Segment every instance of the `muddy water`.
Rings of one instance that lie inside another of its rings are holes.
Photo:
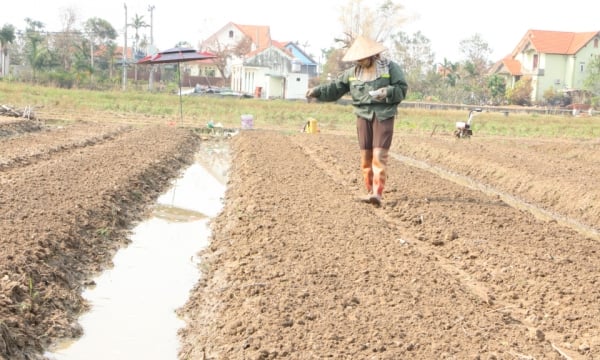
[[[72,343],[62,345],[51,353],[44,354],[50,359],[59,360],[154,359],[161,360],[176,359],[179,346],[177,331],[185,324],[176,315],[175,310],[184,305],[192,287],[199,277],[197,252],[207,245],[210,236],[209,221],[221,211],[229,162],[229,153],[226,143],[206,142],[196,157],[196,162],[175,181],[172,188],[158,198],[153,217],[141,223],[134,229],[129,246],[119,251],[113,259],[114,267],[105,271],[95,280],[96,286],[85,291],[83,295],[91,303],[91,311],[81,316],[79,322],[85,334]]]

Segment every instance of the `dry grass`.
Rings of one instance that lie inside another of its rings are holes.
[[[153,93],[145,91],[99,91],[62,89],[12,82],[0,81],[0,103],[22,108],[33,106],[38,117],[54,121],[98,120],[146,124],[163,122],[182,126],[203,127],[211,120],[226,127],[240,127],[241,114],[253,114],[255,127],[263,127],[289,131],[300,131],[309,117],[317,119],[321,131],[353,133],[355,124],[351,106],[333,103],[309,103],[305,101],[250,99],[213,96],[183,96],[180,103],[179,95],[166,93]],[[492,136],[592,138],[600,136],[600,118],[544,114],[511,114],[507,116],[502,113],[485,111],[474,118],[473,126],[474,134]],[[451,134],[456,121],[466,121],[467,111],[447,110],[430,110],[401,107],[396,123],[396,128],[401,131],[429,134],[433,132]]]

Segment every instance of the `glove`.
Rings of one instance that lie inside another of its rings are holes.
[[[306,93],[306,95],[305,93],[306,98],[310,98],[317,97],[315,93],[315,88],[309,88]]]
[[[375,100],[382,101],[386,99],[387,95],[387,88],[385,87],[372,91],[369,92],[369,93]]]

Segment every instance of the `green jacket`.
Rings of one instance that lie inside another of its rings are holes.
[[[390,61],[389,66],[389,74],[384,74],[372,81],[361,81],[355,77],[356,65],[344,71],[335,81],[317,86],[314,90],[314,96],[321,101],[336,101],[349,92],[352,98],[352,104],[354,107],[354,113],[358,116],[370,120],[376,115],[379,120],[385,120],[395,116],[397,113],[397,107],[406,96],[408,87],[403,71],[397,63]],[[387,97],[382,100],[375,100],[369,93],[369,91],[376,90],[385,86],[387,90]]]

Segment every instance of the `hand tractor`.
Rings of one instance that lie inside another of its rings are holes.
[[[474,116],[478,113],[482,112],[482,108],[477,108],[470,110],[468,118],[469,119],[465,122],[461,122],[463,121],[456,122],[456,130],[454,131],[454,135],[458,138],[467,138],[471,136],[473,134],[471,126],[472,126],[472,120]]]

